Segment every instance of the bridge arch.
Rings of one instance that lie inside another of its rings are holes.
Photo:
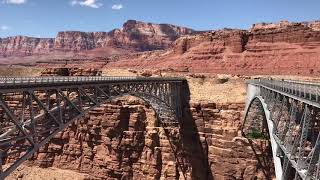
[[[151,106],[163,126],[171,125],[169,126],[178,125],[181,116],[182,90],[185,79],[177,78],[159,78],[111,77],[46,77],[42,78],[20,78],[7,79],[2,87],[0,83],[0,110],[4,115],[0,122],[1,126],[0,133],[0,165],[8,153],[18,153],[23,154],[11,166],[5,169],[0,168],[0,178],[4,178],[41,147],[57,134],[67,127],[71,123],[80,118],[88,111],[115,98],[122,96],[129,95],[137,97],[143,100]],[[11,102],[17,102],[13,108]]]
[[[277,178],[282,177],[282,164],[281,160],[278,156],[277,152],[279,147],[278,146],[271,132],[275,131],[274,130],[274,126],[273,123],[270,118],[271,116],[269,109],[262,96],[256,95],[250,97],[250,101],[249,102],[246,106],[243,125],[242,126],[242,135],[247,138],[260,138],[263,136],[267,135],[269,137],[263,137],[269,139],[271,144],[273,160],[275,169],[275,174]],[[249,119],[249,112],[254,108],[253,106],[258,104],[259,107],[258,107],[262,114],[262,122],[250,122],[252,123],[247,127],[247,126]],[[260,127],[256,127],[255,127],[253,132],[245,132],[249,130],[247,128],[252,128],[252,124],[258,125],[256,123],[260,123]],[[263,128],[267,128],[267,132],[263,133]],[[260,128],[261,131],[254,132],[255,130],[259,130],[257,129]],[[252,136],[250,137],[247,136]]]
[[[245,122],[247,121],[248,113],[252,108],[255,101],[259,101],[260,107],[264,113],[268,128],[270,139],[272,146],[272,152],[274,160],[276,175],[277,179],[319,179],[320,175],[320,160],[319,156],[320,148],[320,132],[319,128],[320,122],[320,113],[319,94],[320,86],[316,83],[282,80],[280,81],[269,79],[259,79],[248,81],[248,91],[246,105]]]

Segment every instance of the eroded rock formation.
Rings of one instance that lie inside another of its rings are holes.
[[[125,57],[118,61],[107,64],[107,68],[129,68],[152,69],[167,69],[165,68],[179,69],[188,68],[190,72],[205,73],[219,73],[242,74],[252,75],[255,74],[283,74],[306,75],[319,75],[320,42],[319,22],[294,23],[285,22],[265,24],[267,23],[253,25],[251,29],[247,31],[245,30],[227,29],[196,34],[182,37],[175,41],[173,48],[165,52],[161,53],[156,52],[151,55],[142,54],[136,57],[135,55],[129,58]]]
[[[58,32],[56,38],[37,38],[22,36],[9,37],[0,39],[0,57],[19,56],[26,56],[47,54],[55,52],[77,52],[96,49],[97,48],[106,48],[103,50],[114,52],[118,48],[126,50],[139,51],[144,51],[160,49],[165,49],[171,46],[172,42],[181,36],[194,33],[192,29],[166,24],[158,24],[146,23],[133,20],[130,20],[125,23],[121,29],[116,29],[109,32],[88,32],[72,31]]]
[[[41,72],[41,76],[99,76],[102,74],[101,70],[100,70],[93,68],[46,68]]]
[[[49,53],[53,50],[54,44],[54,39],[52,38],[37,38],[22,36],[14,36],[16,37],[0,38],[0,57],[19,56],[29,56],[35,54],[45,54]]]
[[[179,128],[162,126],[157,120],[153,110],[141,100],[131,97],[114,100],[111,104],[105,104],[91,111],[83,118],[78,120],[50,141],[50,143],[40,149],[28,163],[42,167],[55,167],[72,170],[88,174],[97,179],[173,179],[195,179],[200,180],[221,179],[269,179],[272,174],[272,167],[262,167],[256,155],[268,155],[268,142],[256,142],[252,145],[240,135],[241,120],[244,104],[240,103],[219,104],[207,102],[193,103],[184,110],[184,115]],[[266,156],[267,161],[272,161],[270,157]],[[254,152],[251,146],[256,148]]]

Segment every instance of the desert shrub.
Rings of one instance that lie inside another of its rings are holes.
[[[152,72],[150,71],[145,71],[140,74],[140,75],[144,77],[151,77],[152,76]]]
[[[218,82],[216,83],[221,84],[228,82],[230,78],[228,75],[217,75],[217,79],[216,77],[217,81]]]
[[[256,129],[252,129],[251,132],[246,135],[247,138],[250,139],[264,139],[265,138],[263,133],[260,131]]]

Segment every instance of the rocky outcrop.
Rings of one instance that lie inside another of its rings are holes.
[[[245,46],[248,40],[248,35],[247,31],[241,30],[226,29],[224,30],[223,30],[208,32],[194,36],[191,36],[183,37],[177,40],[174,45],[174,52],[178,54],[182,54],[193,48],[193,47],[202,45],[208,47],[206,50],[204,46],[203,52],[198,52],[205,55],[211,55],[223,53],[226,49],[226,47],[230,48],[230,51],[236,53],[240,53],[244,51],[245,50]],[[202,44],[207,43],[204,45]]]
[[[190,29],[182,27],[166,24],[158,24],[146,23],[133,20],[130,20],[125,23],[121,29],[116,29],[109,32],[98,32],[90,33],[71,31],[63,32],[59,32],[55,40],[55,50],[72,51],[77,51],[90,50],[95,48],[112,47],[117,48],[128,49],[138,51],[145,51],[161,49],[165,49],[171,46],[172,42],[181,36],[191,34],[195,32]]]
[[[199,102],[197,103],[191,103],[190,111],[194,123],[197,128],[203,148],[207,151],[208,169],[214,178],[219,180],[226,179],[243,179],[247,180],[252,179],[270,179],[274,176],[272,156],[270,150],[270,146],[268,145],[268,141],[260,140],[255,140],[254,142],[250,142],[241,136],[241,129],[243,117],[244,104],[240,103],[224,103],[222,104],[210,102]],[[265,164],[261,164],[259,157],[265,157]],[[196,160],[198,157],[194,157]]]
[[[35,54],[44,54],[48,53],[52,51],[54,46],[54,39],[52,38],[37,38],[22,36],[17,36],[13,37],[4,38],[0,39],[0,57],[17,56],[29,56]]]
[[[80,68],[46,68],[41,72],[41,76],[101,76],[102,72],[102,71],[97,69],[91,68],[84,68],[86,69]]]
[[[181,36],[186,35],[192,34],[195,32],[188,28],[181,27],[167,24],[157,24],[145,23],[133,20],[129,20],[124,24],[122,29],[117,29],[110,32],[109,35],[111,37],[108,43],[110,46],[125,47],[130,49],[134,49],[138,51],[145,51],[161,49],[165,49],[171,46],[172,42]]]
[[[122,58],[120,61],[107,64],[107,68],[126,68],[149,69],[163,69],[170,68],[179,70],[187,67],[191,73],[209,73],[218,74],[223,73],[251,75],[262,74],[281,74],[304,75],[309,75],[313,76],[320,75],[320,65],[318,62],[320,55],[320,40],[319,21],[315,22],[291,23],[287,22],[273,23],[267,24],[265,23],[253,25],[251,29],[247,31],[243,30],[227,29],[209,32],[205,32],[194,35],[182,37],[175,41],[173,49],[160,54],[156,52],[151,55],[144,54],[137,57]]]
[[[251,32],[249,41],[272,43],[277,43],[281,42],[290,43],[303,43],[316,42],[320,42],[320,31],[318,30],[319,22],[309,23],[290,23],[287,21],[281,21],[283,22],[272,24],[254,24],[250,30],[250,32]]]
[[[171,46],[172,42],[181,36],[194,33],[194,31],[187,28],[165,24],[158,24],[146,23],[133,20],[130,20],[125,23],[121,29],[116,29],[109,32],[88,32],[72,31],[58,32],[56,38],[37,38],[21,36],[18,36],[0,39],[0,57],[17,56],[27,56],[43,54],[47,54],[50,52],[78,52],[100,48],[115,48],[126,49],[136,51],[145,51],[161,49],[165,49]]]
[[[79,119],[55,137],[46,145],[39,150],[28,163],[42,167],[54,167],[72,170],[88,174],[97,179],[187,179],[211,180],[236,179],[271,179],[273,175],[272,166],[269,149],[267,142],[257,141],[251,144],[241,136],[240,129],[242,122],[244,103],[232,103],[218,104],[211,102],[192,103],[184,109],[184,114],[179,128],[174,126],[163,126],[155,117],[155,113],[150,106],[139,99],[131,97],[126,97],[122,99],[113,100],[110,104],[104,104],[86,114],[84,118]],[[263,155],[271,166],[265,167],[260,164],[258,155]]]

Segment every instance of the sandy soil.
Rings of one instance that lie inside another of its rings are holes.
[[[245,103],[246,89],[245,81],[239,78],[232,78],[228,81],[224,83],[219,83],[216,78],[211,78],[209,77],[204,79],[198,78],[187,78],[189,86],[191,97],[191,101],[194,102],[205,101],[209,101],[217,103]]]
[[[187,79],[189,86],[191,98],[191,101],[197,102],[202,101],[210,101],[218,103],[229,103],[231,102],[236,103],[240,103],[245,101],[246,91],[246,87],[245,82],[243,79],[235,77],[231,77],[227,82],[223,83],[219,83],[218,77],[214,76],[209,76],[204,74],[204,78],[193,78],[186,74],[172,73],[162,73],[163,76],[178,76],[187,77]],[[105,76],[136,76],[142,72],[138,72],[134,73],[127,69],[104,69],[101,73]]]
[[[44,69],[40,68],[34,68],[18,67],[9,67],[1,66],[0,69],[0,76],[40,76],[41,72]]]
[[[76,172],[69,170],[65,170],[54,168],[41,168],[33,166],[34,167],[29,167],[24,165],[20,165],[18,169],[13,172],[10,176],[5,179],[8,180],[57,180],[85,180],[91,179],[89,175]]]

